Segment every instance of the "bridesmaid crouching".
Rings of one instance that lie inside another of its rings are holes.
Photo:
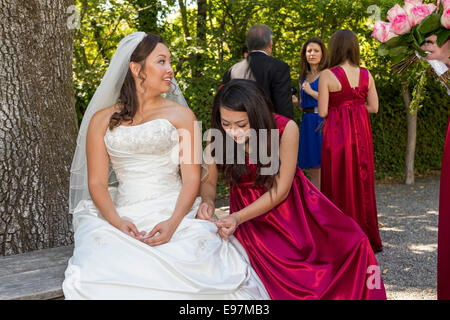
[[[245,80],[232,80],[221,88],[214,100],[211,125],[226,137],[220,146],[224,152],[219,152],[216,144],[209,160],[207,175],[201,185],[202,202],[197,213],[197,218],[210,220],[214,209],[217,183],[219,172],[230,185],[230,215],[216,222],[221,236],[227,238],[234,234],[245,249],[255,270],[261,279],[272,299],[387,299],[377,262],[367,237],[355,221],[344,214],[311,183],[297,166],[299,131],[295,122],[283,116],[271,113],[269,101],[253,81]],[[276,155],[279,145],[279,155],[269,163],[262,161],[261,155],[254,156],[255,146],[250,141],[251,128],[256,131],[267,130],[278,129],[277,140],[259,138],[258,146]],[[245,163],[239,164],[237,155],[239,150],[245,152]],[[278,164],[278,169],[270,174],[266,172],[270,166],[277,168]],[[233,143],[225,141],[231,137],[235,139]],[[218,141],[210,141],[210,146]]]

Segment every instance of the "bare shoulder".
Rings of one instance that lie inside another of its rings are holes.
[[[332,78],[333,74],[331,70],[329,69],[325,69],[320,72],[320,76],[319,81],[322,80],[328,80]]]
[[[289,120],[286,125],[284,130],[283,135],[284,137],[284,133],[288,133],[290,135],[294,135],[299,133],[299,128],[295,121],[293,120]]]
[[[367,69],[369,80],[369,84],[371,87],[372,83],[373,85],[375,81],[370,71]]]
[[[98,111],[93,115],[90,121],[89,127],[91,130],[95,130],[96,132],[101,131],[106,131],[107,128],[111,117],[115,112],[119,112],[120,110],[120,106],[119,104],[115,104],[113,105]]]
[[[294,120],[290,120],[286,125],[282,134],[280,141],[280,147],[284,150],[294,150],[297,146],[298,148],[299,138],[299,130],[298,126],[295,122]]]
[[[165,107],[166,113],[167,118],[173,123],[176,128],[183,128],[190,127],[194,121],[198,121],[193,111],[188,107],[168,100]]]
[[[288,146],[292,144],[293,143],[297,143],[298,145],[299,135],[299,130],[298,126],[294,120],[289,120],[286,124],[280,140],[280,144]]]

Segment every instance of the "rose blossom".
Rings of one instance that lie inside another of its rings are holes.
[[[397,36],[396,34],[391,31],[391,24],[386,22],[380,21],[376,21],[375,23],[374,30],[372,34],[372,38],[373,37],[377,40],[383,43],[386,42],[392,38]]]
[[[443,13],[441,17],[441,23],[446,29],[450,29],[450,6],[447,6]]]
[[[406,15],[406,11],[401,7],[397,4],[387,12],[387,19],[391,22],[399,15]]]
[[[434,4],[425,4],[421,5],[418,5],[411,8],[410,8],[405,5],[407,14],[411,23],[411,26],[414,26],[418,24],[426,17],[435,11],[436,7]]]
[[[400,35],[406,34],[410,32],[411,28],[411,24],[407,15],[405,14],[398,14],[391,23],[391,29],[395,34]]]

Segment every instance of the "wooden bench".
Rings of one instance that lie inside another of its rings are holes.
[[[39,250],[27,253],[3,257],[0,257],[0,300],[41,300],[64,299],[62,288],[62,283],[64,279],[64,272],[67,266],[68,259],[73,255],[73,246],[65,246],[56,248]],[[216,217],[220,218],[228,214],[228,207],[222,207],[215,210]]]
[[[72,256],[73,250],[73,246],[66,246],[56,248],[39,250],[23,254],[0,257],[0,300],[42,300],[59,299],[63,298],[62,285],[64,278],[64,272],[67,266],[68,259]]]

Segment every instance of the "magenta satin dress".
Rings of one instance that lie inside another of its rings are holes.
[[[347,215],[353,218],[367,235],[375,253],[382,250],[382,244],[379,232],[375,192],[375,181],[372,134],[369,116],[365,102],[368,94],[369,76],[368,69],[360,68],[359,86],[352,89],[343,68],[338,66],[330,69],[341,83],[342,91],[329,93],[329,101],[328,116],[325,121],[323,135],[321,166],[321,191],[339,208]]]
[[[386,299],[385,289],[379,271],[377,262],[367,237],[354,220],[345,215],[314,186],[298,167],[289,194],[284,201],[270,211],[262,215],[241,224],[234,233],[236,237],[244,247],[254,268],[264,284],[272,299],[280,300],[307,299]],[[255,165],[249,164],[247,159],[248,174],[243,176],[240,183],[231,185],[230,196],[230,213],[236,212],[254,202],[266,192],[262,186],[253,186],[256,169]],[[274,114],[280,136],[281,136],[289,118]],[[373,279],[368,278],[377,272]]]
[[[440,185],[439,206],[438,244],[438,261],[437,265],[438,269],[437,273],[438,277],[437,291],[439,300],[450,300],[450,115],[449,118],[442,162]]]

